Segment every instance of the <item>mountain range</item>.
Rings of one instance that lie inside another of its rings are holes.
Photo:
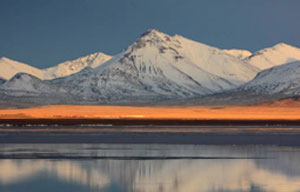
[[[19,62],[3,57],[0,60],[0,65],[3,70],[0,71],[0,78],[8,80],[18,73],[27,73],[36,77],[43,80],[48,80],[57,78],[70,75],[76,73],[80,71],[86,67],[94,68],[107,61],[112,57],[103,53],[99,52],[70,61],[68,61],[58,64],[53,67],[48,68],[44,69],[39,69],[20,62]]]
[[[192,101],[206,101],[208,97],[212,104],[215,99],[224,104],[234,100],[239,104],[264,101],[270,99],[277,99],[298,96],[300,89],[300,49],[283,43],[252,53],[246,50],[230,49],[223,50],[188,39],[178,35],[171,36],[156,30],[150,30],[142,34],[139,38],[120,53],[114,56],[110,56],[100,52],[73,60],[64,62],[47,69],[40,69],[6,58],[0,58],[0,95],[1,103],[61,104],[137,104],[141,103],[154,104],[180,100],[182,104]]]

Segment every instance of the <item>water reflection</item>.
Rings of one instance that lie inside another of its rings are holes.
[[[18,188],[13,188],[20,183],[29,183],[34,185],[37,177],[43,176],[43,180],[54,180],[58,183],[65,183],[65,192],[70,185],[80,185],[77,191],[110,191],[157,192],[217,192],[222,191],[231,192],[242,191],[295,192],[300,191],[300,149],[296,148],[272,147],[207,146],[153,145],[32,145],[3,145],[0,149],[0,155],[7,155],[26,155],[47,154],[55,155],[60,154],[67,154],[69,157],[79,155],[87,157],[119,156],[136,157],[130,160],[94,159],[77,160],[59,159],[6,159],[0,160],[0,190],[18,191]],[[170,157],[174,156],[189,157],[193,156],[204,157],[215,157],[218,159],[191,159],[171,160],[159,159],[151,160],[138,157],[150,157],[148,156],[163,157]],[[227,157],[234,157],[237,159],[231,159]],[[265,157],[261,159],[256,157]]]
[[[10,160],[2,160],[0,163],[0,171],[1,169],[0,178],[0,183],[5,184],[11,184],[27,178],[32,177],[36,175],[41,172],[46,172],[52,176],[64,181],[69,182],[74,182],[83,185],[87,185],[94,188],[102,188],[109,184],[109,180],[107,176],[100,173],[95,170],[90,170],[82,167],[79,163],[75,162],[65,161],[56,161],[34,160],[33,161],[27,160],[20,160],[16,161]]]

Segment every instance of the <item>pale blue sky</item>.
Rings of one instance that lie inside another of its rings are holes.
[[[168,34],[179,34],[188,38],[221,48],[239,48],[253,51],[282,42],[300,47],[300,0],[295,0],[0,0],[0,55],[41,68],[52,66],[60,62],[100,51],[109,54],[116,54],[133,42],[146,30],[154,28]]]

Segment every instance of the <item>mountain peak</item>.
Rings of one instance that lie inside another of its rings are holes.
[[[293,61],[300,60],[300,49],[296,47],[289,45],[285,43],[279,43],[271,47],[265,48],[256,52],[244,60],[255,66],[261,69],[265,69],[284,64],[289,63]]]
[[[134,50],[138,50],[141,48],[153,46],[159,46],[159,47],[167,42],[171,42],[172,41],[172,37],[159,31],[155,29],[150,29],[141,35],[139,39],[138,39],[130,46],[129,46],[127,50],[133,51]]]
[[[284,49],[288,50],[286,49],[298,49],[298,48],[282,42],[280,43],[273,45],[275,46],[265,48],[256,52],[256,53],[260,53],[265,52],[272,50]]]
[[[280,43],[279,43],[273,46],[272,48],[276,49],[285,48],[283,49],[288,49],[292,48],[293,49],[297,47],[295,47],[290,45],[282,42]]]
[[[295,61],[287,64],[275,66],[271,68],[264,70],[257,74],[257,76],[252,80],[243,85],[240,89],[247,90],[254,90],[258,93],[272,94],[284,92],[284,97],[287,97],[290,93],[293,97],[294,94],[299,94],[300,86],[299,76],[300,74],[300,61]]]
[[[264,48],[253,53],[249,58],[253,57],[257,55],[259,55],[265,52],[267,52],[271,50],[276,50],[280,49],[284,48],[282,49],[293,48],[297,48],[295,47],[294,47],[285,43],[281,42],[281,43],[276,44],[271,47]]]
[[[25,94],[26,96],[34,94],[50,93],[57,94],[61,92],[65,93],[63,89],[54,85],[48,83],[30,74],[26,73],[17,73],[9,80],[2,84],[1,88],[5,90],[14,91],[29,92],[31,93],[19,93],[17,94],[21,94],[17,96],[21,96]],[[12,91],[13,95],[17,93]]]
[[[22,63],[18,61],[15,61],[11,59],[5,57],[1,57],[3,58],[0,58],[0,68],[4,70],[0,70],[0,76],[3,78],[8,79],[6,80],[10,79],[16,74],[20,72],[28,73],[40,78],[42,77],[42,71],[39,69],[26,64]]]
[[[41,80],[39,78],[30,74],[22,72],[15,74],[11,79],[11,80],[16,79],[24,79],[22,80],[29,79],[37,79]]]
[[[11,61],[16,62],[6,57],[2,57],[1,56],[0,61],[9,62],[13,62]]]
[[[142,37],[146,36],[151,35],[149,36],[154,35],[158,35],[163,34],[163,33],[156,29],[149,29],[140,36]]]
[[[140,39],[151,41],[151,40],[155,41],[159,41],[170,40],[171,38],[170,36],[156,29],[151,29],[147,31],[140,36]]]
[[[283,42],[281,42],[277,44],[273,47],[280,47],[291,46]]]

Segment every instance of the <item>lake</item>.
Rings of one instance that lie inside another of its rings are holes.
[[[300,148],[294,147],[259,146],[225,146],[193,145],[121,144],[0,144],[0,192],[7,192],[90,192],[98,191],[105,192],[233,192],[300,192]]]

